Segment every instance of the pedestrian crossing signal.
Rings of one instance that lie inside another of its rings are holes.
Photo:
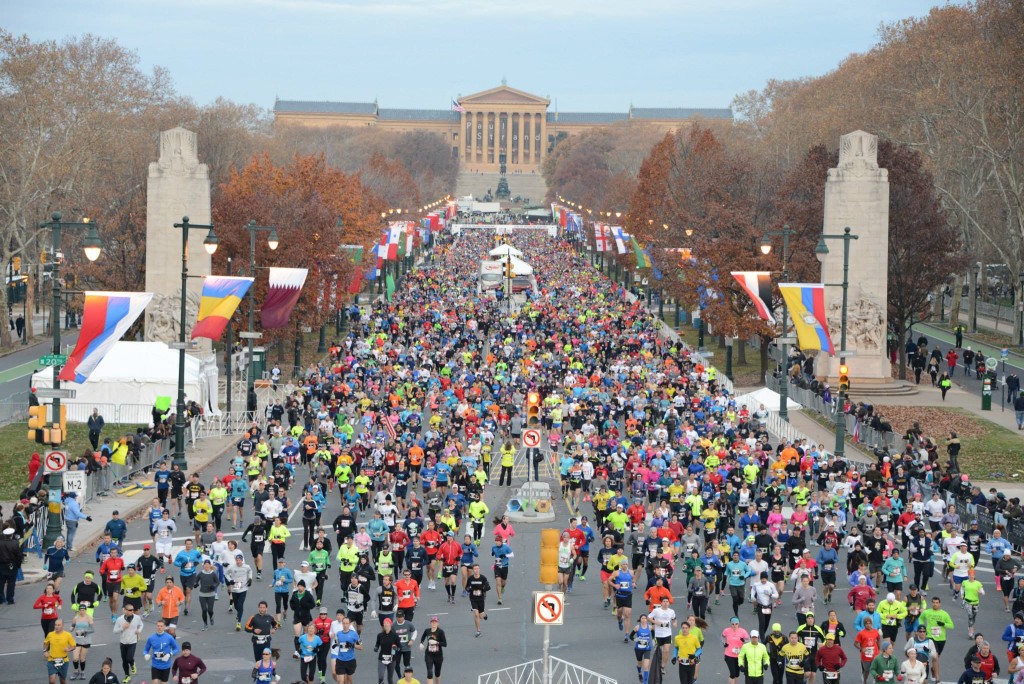
[[[540,396],[538,392],[529,392],[527,396],[527,427],[534,427],[540,424]]]
[[[49,431],[46,425],[47,421],[47,409],[46,405],[29,406],[28,432],[27,438],[31,441],[41,444],[47,443],[49,435]]]
[[[840,393],[846,393],[850,390],[849,370],[847,365],[841,364],[839,367],[839,378],[838,383]]]

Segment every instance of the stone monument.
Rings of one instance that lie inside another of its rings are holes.
[[[879,168],[877,159],[878,137],[858,130],[841,136],[838,168],[829,169],[825,188],[823,234],[840,236],[847,226],[859,239],[850,242],[847,309],[846,349],[854,352],[846,358],[853,389],[858,383],[891,384],[891,366],[886,352],[889,186],[887,170]],[[835,358],[820,355],[816,373],[828,377],[833,384],[838,376],[839,354],[841,346],[841,320],[842,288],[826,286],[825,300],[829,329],[836,352]],[[822,282],[828,285],[841,283],[843,276],[843,241],[826,240],[829,251],[822,264]]]
[[[146,341],[176,342],[179,337],[182,230],[172,227],[187,215],[193,224],[211,224],[211,194],[208,167],[198,161],[196,133],[179,127],[160,133],[159,159],[149,165],[147,200],[146,271],[146,291],[153,292],[155,297],[146,309],[145,334]],[[190,276],[211,275],[211,259],[203,245],[206,229],[191,229],[189,233],[188,268]],[[197,316],[202,286],[202,278],[190,278],[187,293],[186,336],[190,333]],[[196,347],[189,352],[204,358],[210,356],[212,349],[210,341],[200,338]]]

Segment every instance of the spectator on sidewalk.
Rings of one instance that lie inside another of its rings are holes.
[[[77,492],[69,492],[65,497],[63,503],[63,512],[66,530],[65,538],[67,548],[69,553],[73,552],[74,546],[74,540],[80,521],[84,519],[88,521],[93,519],[83,512],[77,500]]]
[[[39,470],[42,464],[40,455],[38,452],[34,452],[30,458],[28,466],[28,479],[29,485],[32,485]]]
[[[94,451],[99,449],[99,439],[103,428],[105,424],[104,418],[99,413],[98,408],[94,408],[87,422],[88,433],[88,437]]]
[[[0,538],[0,604],[14,605],[15,588],[18,577],[25,555],[20,546],[19,540],[15,536],[15,529],[10,526],[2,530]]]
[[[1020,393],[1013,399],[1013,407],[1016,415],[1017,429],[1020,430],[1024,429],[1024,393]]]

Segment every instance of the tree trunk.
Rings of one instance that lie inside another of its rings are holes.
[[[747,342],[746,340],[737,340],[738,345],[737,352],[737,365],[743,366],[747,364],[746,354]]]
[[[13,340],[10,325],[0,325],[0,346],[5,347],[11,346]],[[10,305],[8,297],[9,287],[0,288],[0,311],[7,311]],[[8,259],[5,256],[0,263],[6,263]],[[16,316],[9,316],[12,320]]]
[[[898,360],[898,379],[903,380],[907,380],[907,375],[906,356],[905,352],[907,337],[904,324],[901,321],[896,324],[896,330],[898,346],[897,352]]]
[[[762,380],[769,370],[769,360],[768,353],[770,342],[769,338],[761,336],[760,341],[760,347],[759,351],[761,371]]]
[[[952,290],[952,294],[950,306],[949,319],[950,327],[955,328],[960,322],[959,318],[962,299],[962,281],[960,277],[956,277]]]
[[[25,306],[27,311],[25,323],[25,339],[29,340],[34,336],[33,312],[37,311],[37,282],[34,277],[30,276],[26,280],[26,302]]]
[[[294,344],[294,369],[293,373],[294,377],[301,377],[302,359],[302,348],[303,342],[302,333],[297,333]]]

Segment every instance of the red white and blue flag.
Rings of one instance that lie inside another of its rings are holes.
[[[60,380],[84,383],[109,351],[138,318],[152,298],[152,293],[137,293],[87,291],[85,295],[81,330],[75,348],[58,376]]]

